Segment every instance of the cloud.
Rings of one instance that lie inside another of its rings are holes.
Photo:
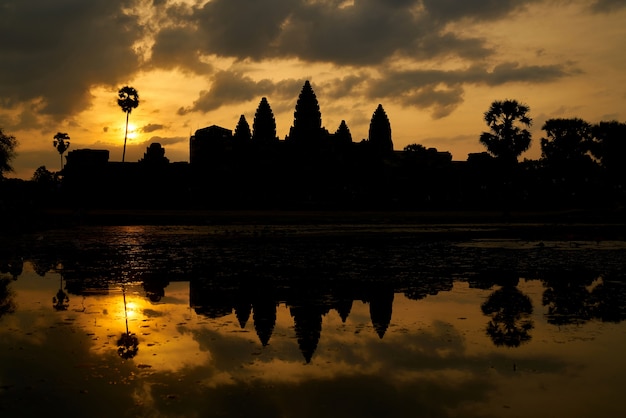
[[[626,7],[626,2],[623,0],[596,0],[591,6],[592,11],[600,13],[606,13],[613,12]]]
[[[524,66],[514,62],[508,62],[497,65],[491,71],[485,67],[476,65],[460,70],[422,70],[390,71],[379,78],[369,80],[367,94],[370,99],[387,99],[418,108],[431,108],[433,112],[432,117],[437,118],[448,116],[457,106],[463,102],[464,85],[482,85],[497,86],[509,83],[544,83],[554,81],[578,73],[577,68],[569,69],[561,65],[547,65],[543,66],[533,65]]]
[[[530,4],[542,0],[465,0],[461,1],[455,0],[423,0],[423,4],[430,17],[445,22],[462,19],[483,20],[492,20],[501,18],[522,10]]]
[[[189,27],[169,27],[163,29],[157,33],[154,40],[154,44],[151,50],[150,66],[157,68],[168,69],[180,69],[184,72],[189,72],[197,74],[210,74],[213,69],[211,65],[201,61],[200,54],[201,43],[194,29]]]
[[[219,108],[225,105],[241,103],[265,96],[270,96],[273,94],[278,97],[284,98],[288,95],[296,98],[305,80],[288,79],[277,82],[266,79],[255,81],[250,76],[245,76],[238,72],[221,71],[216,73],[212,81],[211,89],[201,91],[198,98],[191,106],[179,109],[177,114],[182,115],[192,112],[197,111],[205,113]]]
[[[162,68],[178,67],[197,73],[209,70],[200,60],[200,55],[230,57],[240,60],[251,59],[259,61],[271,58],[295,58],[309,62],[326,62],[341,65],[378,65],[395,56],[402,56],[414,59],[428,59],[445,56],[480,58],[491,55],[492,51],[487,47],[484,39],[458,36],[446,30],[447,19],[433,19],[432,13],[442,17],[446,11],[435,3],[431,5],[432,10],[422,8],[419,0],[397,0],[393,1],[361,0],[348,5],[344,1],[328,0],[321,1],[271,0],[261,2],[249,0],[213,0],[201,6],[189,7],[180,6],[167,8],[165,25],[155,36],[151,65]],[[449,14],[449,18],[458,18],[468,15],[475,16],[477,12],[472,8],[464,8],[460,11],[451,7],[456,14]],[[515,7],[498,6],[498,10],[513,11]],[[492,7],[483,7],[484,11],[492,11]],[[520,2],[508,1],[513,5]]]
[[[158,143],[163,146],[167,145],[171,145],[181,143],[186,143],[190,139],[185,137],[167,137],[153,136],[148,140],[143,142],[140,146],[148,146],[153,143]]]
[[[0,95],[3,99],[2,107],[14,107],[23,102],[41,103],[40,113],[52,115],[57,121],[89,107],[92,99],[90,92],[92,85],[114,85],[131,77],[139,67],[139,58],[133,44],[142,36],[142,29],[135,17],[122,12],[121,6],[128,1],[120,0],[65,0],[61,2],[51,2],[47,0],[5,0],[0,7],[0,55],[5,63],[0,68]]]
[[[165,127],[164,125],[160,124],[148,124],[140,128],[140,132],[145,133],[150,133],[155,131],[164,129]]]

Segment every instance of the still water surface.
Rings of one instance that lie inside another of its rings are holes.
[[[624,391],[626,387],[626,282],[623,263],[626,249],[625,241],[553,236],[543,239],[494,236],[477,227],[449,229],[367,228],[234,227],[90,227],[48,232],[21,239],[3,250],[0,296],[0,415],[10,417],[49,415],[111,417],[407,417],[554,417],[625,416]]]

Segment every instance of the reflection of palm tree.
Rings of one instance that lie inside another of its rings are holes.
[[[63,275],[61,275],[60,282],[60,286],[56,296],[53,297],[53,306],[55,310],[59,311],[63,310],[67,310],[69,306],[69,298],[67,294],[63,290]]]
[[[136,356],[138,352],[138,345],[139,343],[137,337],[129,331],[128,326],[128,322],[127,307],[125,293],[125,288],[126,287],[122,286],[123,297],[125,318],[126,332],[122,334],[117,342],[118,350],[118,355],[124,359],[130,359]]]
[[[558,276],[546,280],[542,301],[543,305],[548,308],[547,315],[547,323],[555,325],[581,324],[592,318],[592,312],[594,308],[594,300],[589,288],[593,281],[593,277],[586,277],[579,275],[573,275],[569,277],[562,277]]]
[[[613,322],[617,323],[626,319],[626,288],[622,277],[608,277],[603,277],[601,281],[592,289],[592,295],[594,302],[593,316],[604,322]]]
[[[126,113],[126,125],[124,143],[122,162],[124,162],[125,156],[128,128],[129,115],[134,108],[138,107],[139,101],[138,92],[133,87],[125,86],[118,91],[119,100],[118,98],[118,104],[122,110]]]
[[[487,327],[487,332],[496,346],[500,346],[517,347],[531,339],[529,332],[534,326],[529,317],[533,310],[532,303],[529,297],[520,292],[515,286],[508,284],[500,289],[492,293],[486,301],[481,306],[482,312],[492,318]]]
[[[13,300],[13,293],[9,287],[10,279],[4,278],[0,278],[0,318],[6,314],[13,313],[15,310],[15,304]]]

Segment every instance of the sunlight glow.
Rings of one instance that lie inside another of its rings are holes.
[[[137,133],[137,127],[133,123],[129,123],[128,128],[128,133],[127,138],[130,139],[136,139],[138,134]],[[125,130],[125,125],[124,128]]]

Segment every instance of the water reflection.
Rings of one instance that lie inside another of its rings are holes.
[[[59,288],[56,294],[52,300],[54,309],[58,311],[67,310],[69,306],[69,297],[63,289],[63,274],[59,274],[60,280]]]
[[[128,319],[128,304],[127,306],[125,287],[126,286],[122,285],[122,292],[124,308],[125,332],[121,336],[117,342],[118,350],[118,354],[121,358],[126,359],[130,359],[136,356],[138,351],[139,340],[134,333],[129,332]]]
[[[131,228],[122,232],[104,229],[75,232],[67,236],[35,237],[16,258],[24,261],[15,276],[4,261],[0,282],[1,396],[9,414],[22,407],[30,416],[44,410],[25,401],[27,395],[56,401],[70,394],[76,399],[67,414],[77,415],[82,407],[97,416],[111,416],[113,398],[122,416],[189,416],[192,412],[212,416],[406,416],[406,410],[433,416],[538,416],[556,402],[563,407],[560,416],[619,415],[619,389],[625,384],[626,366],[620,356],[626,341],[625,323],[626,299],[622,248],[578,252],[568,265],[563,265],[563,251],[528,244],[521,250],[459,245],[449,240],[425,240],[393,235],[382,241],[371,237],[293,236],[287,232],[245,232],[212,234],[174,229],[154,231]],[[63,369],[71,371],[61,379],[51,358],[63,359]],[[601,390],[604,402],[592,402]]]

